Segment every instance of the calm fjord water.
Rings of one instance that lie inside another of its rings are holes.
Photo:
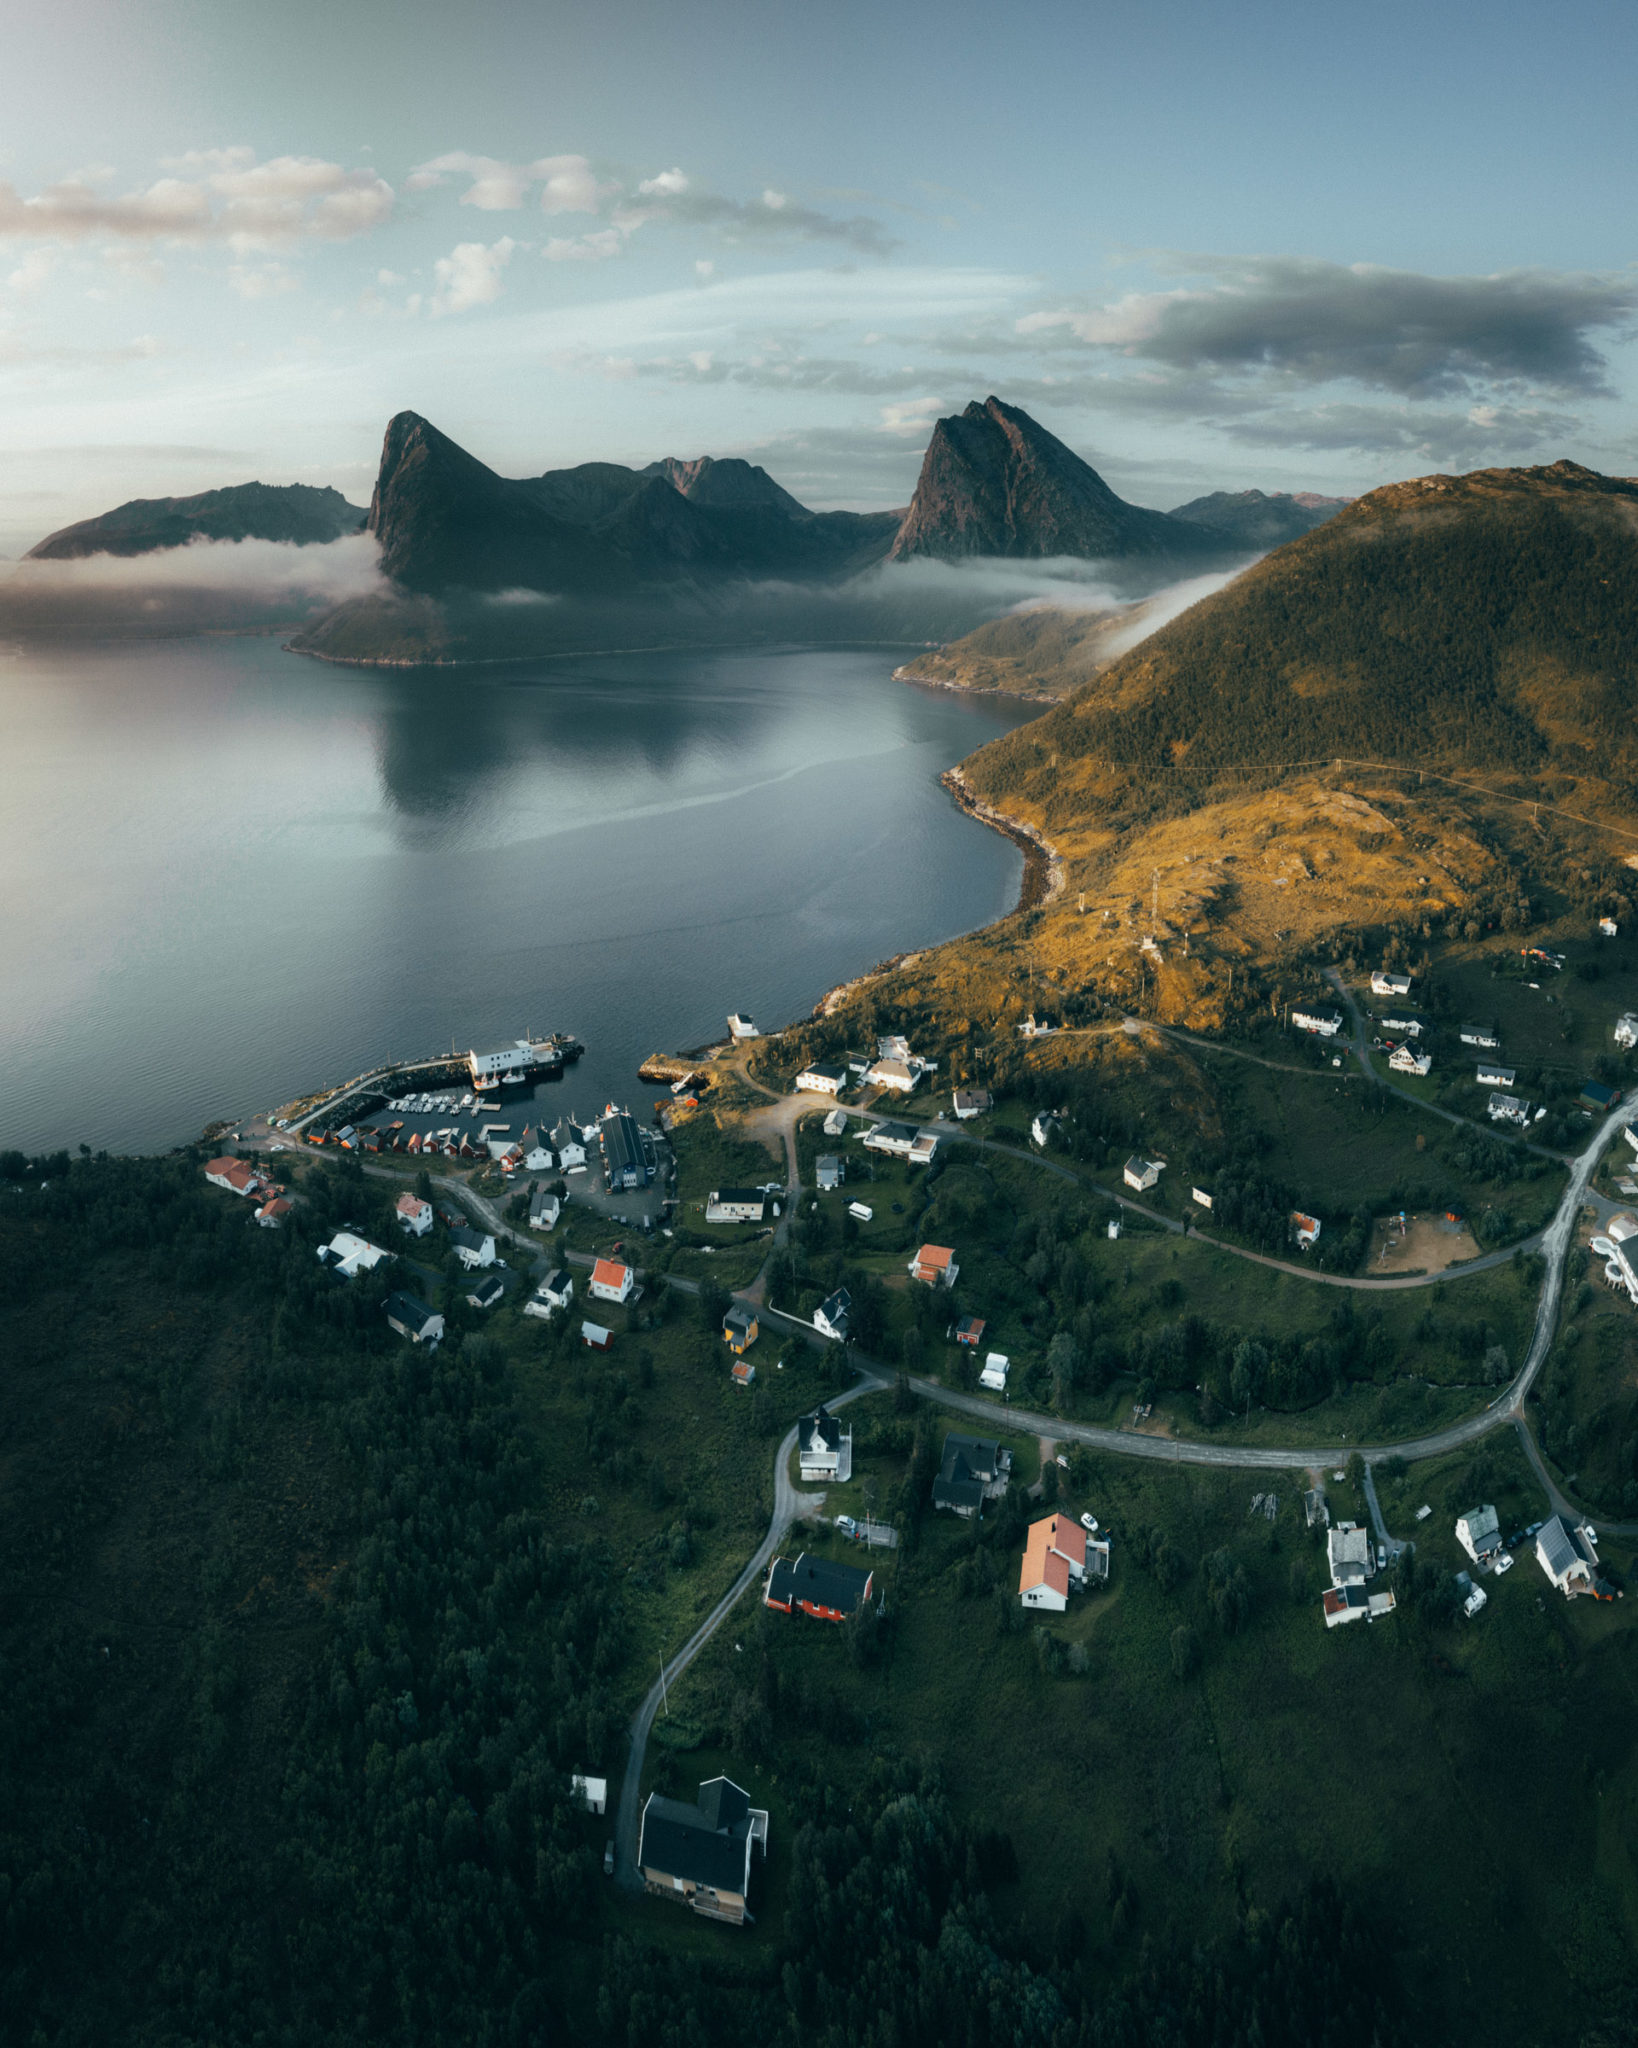
[[[825,989],[893,953],[988,923],[1016,901],[1021,857],[1005,840],[957,812],[936,780],[941,770],[1024,716],[1023,708],[895,685],[884,649],[609,656],[465,673],[356,671],[304,662],[263,639],[15,651],[0,660],[0,1147],[156,1150],[195,1136],[210,1118],[250,1114],[376,1062],[557,1028],[584,1039],[588,1056],[543,1100],[590,1114],[611,1097],[645,1105],[654,1091],[635,1078],[642,1057],[719,1037],[734,1008],[775,1026],[806,1012]]]

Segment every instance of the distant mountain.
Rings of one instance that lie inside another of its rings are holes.
[[[38,543],[25,559],[63,560],[101,554],[132,556],[181,546],[195,538],[235,541],[261,539],[305,545],[324,544],[362,529],[367,515],[332,488],[300,485],[272,486],[253,482],[182,497],[131,500],[108,513],[67,526]]]
[[[935,424],[913,500],[890,550],[894,561],[922,557],[951,560],[977,556],[1036,559],[1063,556],[1097,559],[1142,556],[1194,560],[1227,552],[1219,535],[1122,500],[1089,465],[1025,413],[993,396]]]
[[[1057,702],[1107,667],[1129,643],[1128,635],[1140,629],[1144,605],[1130,604],[1102,610],[1075,610],[1040,604],[992,619],[940,648],[918,655],[894,672],[897,680],[981,693],[1005,693],[1047,702]]]
[[[883,558],[898,524],[898,514],[812,513],[759,469],[739,461],[663,461],[643,471],[595,462],[533,478],[504,479],[417,415],[403,412],[388,427],[367,525],[380,541],[383,571],[404,591],[433,594],[454,590],[608,594],[685,580],[749,578],[827,579],[844,576]]]
[[[1221,534],[1239,548],[1267,551],[1303,535],[1339,512],[1351,500],[1323,497],[1313,493],[1269,494],[1253,489],[1238,493],[1214,492],[1174,508],[1169,516]]]

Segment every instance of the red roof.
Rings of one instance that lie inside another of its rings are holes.
[[[929,1244],[921,1246],[916,1258],[917,1267],[941,1270],[949,1266],[954,1258],[953,1249]]]
[[[592,1275],[592,1284],[621,1289],[627,1281],[629,1269],[620,1262],[607,1259],[599,1258],[595,1263]]]
[[[276,1197],[266,1203],[257,1211],[258,1216],[267,1216],[280,1217],[290,1212],[292,1205],[289,1200],[281,1197]]]
[[[418,1216],[424,1208],[429,1206],[422,1198],[410,1192],[405,1192],[397,1199],[396,1208],[399,1213],[413,1217]]]

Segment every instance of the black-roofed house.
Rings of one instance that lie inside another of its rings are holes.
[[[383,1305],[389,1325],[395,1332],[415,1343],[436,1343],[446,1334],[444,1318],[417,1297],[401,1290],[390,1295]]]
[[[450,1244],[454,1253],[468,1270],[487,1267],[495,1263],[497,1254],[494,1237],[463,1226],[450,1230]]]
[[[851,1477],[852,1428],[843,1426],[822,1404],[813,1413],[800,1418],[797,1425],[798,1452],[800,1477],[807,1480],[828,1480],[845,1485]]]
[[[651,1792],[643,1810],[637,1861],[647,1891],[677,1899],[703,1915],[739,1925],[751,1920],[748,1904],[753,1854],[766,1855],[768,1811],[751,1807],[747,1792],[723,1776],[702,1783],[693,1805]]]
[[[873,1588],[873,1572],[837,1561],[803,1554],[796,1559],[776,1558],[770,1568],[764,1594],[765,1605],[788,1614],[799,1610],[815,1618],[838,1622],[846,1620],[870,1599]]]
[[[839,1288],[813,1311],[812,1320],[813,1326],[822,1336],[838,1341],[846,1341],[852,1297],[846,1288]]]
[[[969,1519],[981,1514],[984,1501],[997,1498],[1007,1489],[1012,1455],[995,1441],[952,1432],[945,1437],[940,1468],[933,1485],[932,1497],[935,1508],[948,1510]]]
[[[475,1283],[465,1296],[466,1302],[471,1306],[482,1311],[486,1311],[498,1305],[504,1297],[505,1290],[503,1282],[498,1275],[491,1274]]]
[[[712,1191],[708,1197],[705,1214],[708,1222],[763,1222],[767,1198],[761,1189],[725,1188]]]

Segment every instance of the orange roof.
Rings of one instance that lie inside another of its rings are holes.
[[[619,1288],[623,1286],[629,1271],[621,1262],[600,1258],[595,1263],[592,1275],[592,1284]]]
[[[932,1245],[923,1245],[917,1255],[917,1265],[940,1270],[951,1264],[955,1255],[951,1248]]]
[[[1050,1533],[1055,1517],[1031,1526],[1022,1563],[1019,1590],[1021,1594],[1044,1584],[1060,1595],[1067,1596],[1069,1588],[1069,1565],[1065,1558],[1051,1547]]]
[[[259,1216],[271,1215],[277,1217],[290,1212],[292,1205],[289,1200],[281,1197],[276,1197],[269,1201],[257,1212]]]
[[[238,1159],[232,1156],[223,1156],[208,1162],[203,1171],[208,1175],[222,1175],[241,1163]]]
[[[1051,1548],[1072,1562],[1084,1567],[1086,1558],[1086,1531],[1076,1522],[1065,1516],[1055,1515],[1046,1522]]]
[[[410,1192],[405,1192],[397,1199],[396,1208],[400,1213],[412,1216],[419,1214],[423,1207],[427,1206],[423,1198]]]

